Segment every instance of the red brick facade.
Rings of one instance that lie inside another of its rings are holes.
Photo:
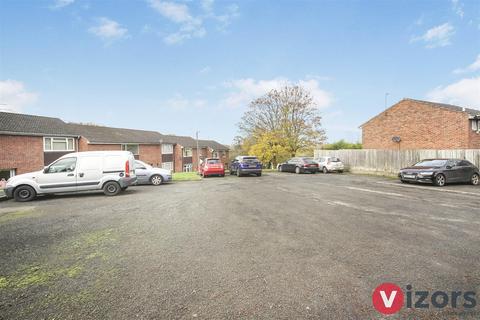
[[[471,124],[468,113],[435,106],[430,103],[424,103],[416,100],[404,99],[372,119],[362,126],[362,140],[364,149],[459,149],[480,148],[480,135],[471,129]],[[400,137],[400,143],[392,141],[392,137]]]
[[[40,170],[44,167],[43,137],[29,136],[0,135],[0,170],[15,169],[16,174],[20,174],[33,171]]]
[[[161,153],[161,149],[160,145],[152,145],[142,144],[140,145],[139,146],[139,159],[153,166],[157,167],[161,167],[162,161]]]

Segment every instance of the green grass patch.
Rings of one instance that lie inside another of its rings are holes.
[[[201,180],[201,178],[198,174],[197,172],[175,172],[177,173],[173,173],[173,181],[196,181]]]
[[[29,216],[35,213],[35,211],[33,211],[33,207],[25,207],[21,208],[12,208],[0,210],[0,224],[3,223],[20,218],[28,217]]]

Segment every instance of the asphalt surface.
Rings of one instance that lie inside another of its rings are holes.
[[[458,185],[439,188],[430,186],[404,185],[389,179],[356,175],[270,173],[260,177],[241,177],[210,178],[194,182],[180,182],[167,185],[133,187],[117,197],[107,197],[100,194],[65,195],[43,198],[29,203],[0,202],[0,319],[311,319],[347,319],[386,318],[372,307],[372,291],[382,282],[393,282],[404,288],[409,284],[416,290],[473,291],[477,293],[477,305],[474,309],[455,308],[410,310],[405,308],[388,319],[480,319],[480,187]]]

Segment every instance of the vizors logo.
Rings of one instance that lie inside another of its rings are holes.
[[[393,314],[398,312],[404,305],[408,308],[422,309],[435,308],[442,308],[449,307],[453,308],[462,307],[466,309],[470,309],[475,308],[476,305],[475,292],[471,291],[453,291],[449,292],[441,291],[435,291],[431,295],[429,291],[413,291],[411,285],[407,285],[405,293],[398,285],[391,283],[382,283],[373,291],[372,298],[372,303],[376,310],[383,314]]]

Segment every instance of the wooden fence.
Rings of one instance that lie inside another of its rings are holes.
[[[480,149],[446,150],[390,150],[368,149],[353,150],[314,150],[314,157],[317,158],[324,156],[332,156],[340,158],[343,163],[353,172],[363,172],[390,175],[396,175],[399,169],[413,164],[423,159],[434,158],[451,158],[466,159],[472,162],[478,167],[480,167]]]

